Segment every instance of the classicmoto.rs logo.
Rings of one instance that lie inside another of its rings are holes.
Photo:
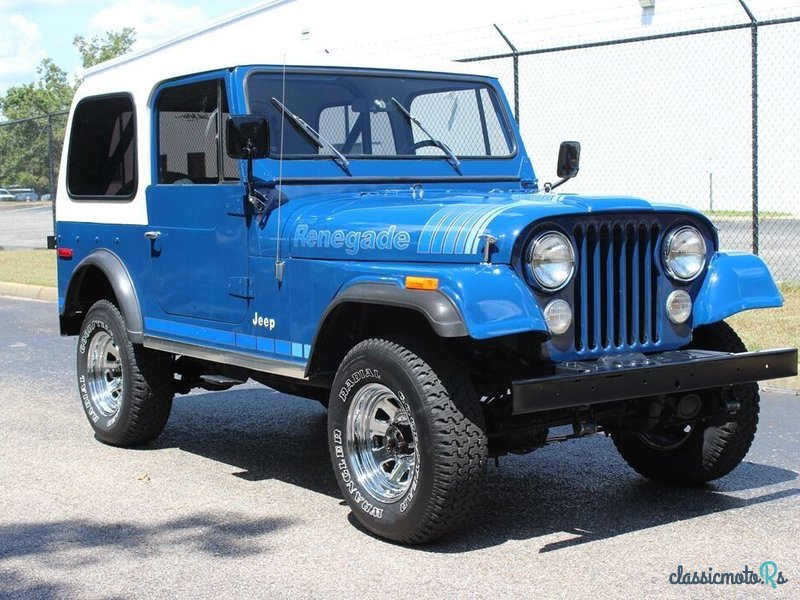
[[[765,585],[775,589],[780,585],[786,584],[789,580],[785,577],[775,561],[763,561],[757,569],[752,569],[747,565],[740,571],[733,572],[717,571],[710,567],[703,571],[694,571],[684,570],[683,565],[678,565],[677,569],[669,575],[669,583],[675,585]]]

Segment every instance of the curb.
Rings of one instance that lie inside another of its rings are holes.
[[[57,292],[57,288],[46,286],[31,285],[16,283],[4,282],[0,282],[0,295],[10,296],[19,298],[49,301],[57,301],[58,297]]]

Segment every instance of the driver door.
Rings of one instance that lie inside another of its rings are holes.
[[[224,124],[229,112],[229,101],[226,91],[226,74],[220,73],[166,85],[157,91],[154,109],[155,119],[154,135],[157,148],[157,181],[147,189],[148,232],[155,297],[162,311],[167,314],[225,323],[238,323],[243,320],[251,293],[248,276],[247,221],[241,209],[244,194],[237,163],[225,154],[223,140]]]

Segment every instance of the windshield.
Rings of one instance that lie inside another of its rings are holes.
[[[272,98],[278,99],[333,147],[317,143],[293,120],[284,121],[284,158],[301,158],[335,155],[333,148],[346,157],[373,158],[423,157],[452,160],[443,146],[460,158],[509,157],[515,152],[514,139],[495,91],[480,81],[391,76],[318,73],[287,73],[284,97],[281,73],[255,73],[247,79],[249,112],[270,119],[271,155],[280,155],[281,107]],[[403,108],[425,126],[419,127],[408,117]]]

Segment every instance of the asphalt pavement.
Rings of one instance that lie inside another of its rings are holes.
[[[502,457],[499,468],[490,464],[486,499],[474,527],[438,544],[409,548],[380,541],[359,528],[338,491],[327,456],[324,409],[318,404],[252,385],[218,393],[203,392],[177,398],[166,430],[154,444],[136,450],[107,447],[94,439],[80,407],[74,368],[76,339],[58,336],[54,303],[0,299],[0,597],[129,598],[379,598],[402,597],[473,598],[800,597],[800,546],[797,542],[800,513],[798,396],[763,393],[761,422],[754,445],[744,463],[726,478],[699,488],[673,488],[647,482],[630,470],[603,436],[550,446],[526,456]],[[671,585],[669,579],[681,564],[684,571],[741,572],[746,566],[755,571],[772,560],[789,582],[774,590],[765,585]]]
[[[42,248],[46,247],[46,237],[53,234],[53,225],[52,202],[0,202],[0,249],[19,249]]]

